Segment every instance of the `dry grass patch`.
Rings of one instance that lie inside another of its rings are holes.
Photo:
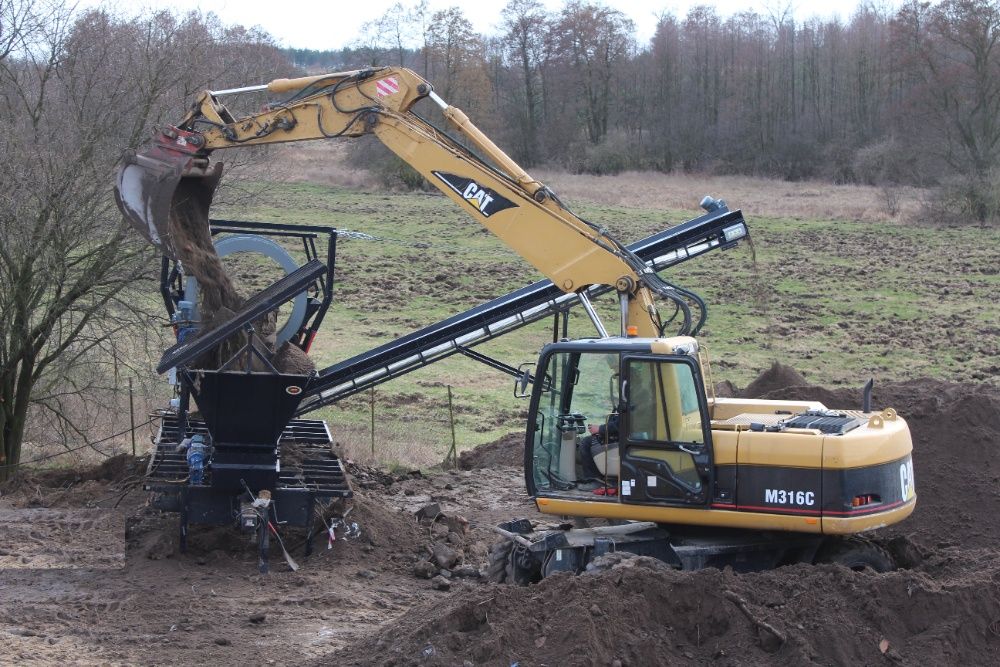
[[[273,152],[270,159],[248,170],[248,177],[274,182],[309,183],[327,186],[367,189],[373,189],[381,187],[376,176],[366,169],[351,165],[347,155],[348,145],[346,140],[331,140],[332,141],[299,142],[289,145],[278,145],[268,148]]]
[[[880,187],[835,184],[815,181],[791,182],[745,176],[719,176],[698,174],[643,172],[630,172],[614,176],[579,175],[547,170],[534,170],[533,175],[547,184],[571,205],[574,201],[652,210],[690,210],[696,208],[702,196],[708,194],[725,199],[733,208],[740,208],[749,216],[818,220],[833,219],[877,222],[895,219],[911,220],[917,218],[926,195],[925,191],[910,187],[896,186],[890,191]]]
[[[571,206],[575,202],[652,210],[694,210],[705,193],[724,198],[730,204],[755,217],[780,217],[796,219],[833,219],[879,222],[897,219],[910,220],[918,218],[927,196],[926,190],[903,186],[881,187],[858,185],[840,185],[817,181],[792,182],[746,176],[725,176],[701,174],[642,172],[628,172],[614,176],[575,174],[549,169],[532,169],[531,173],[551,187]],[[326,142],[306,142],[272,147],[275,157],[256,169],[267,171],[256,175],[274,181],[304,183],[362,189],[385,189],[372,171],[351,165],[347,141]]]

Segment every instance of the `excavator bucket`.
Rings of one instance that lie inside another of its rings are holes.
[[[166,256],[176,259],[177,255],[172,240],[170,220],[182,209],[187,216],[205,220],[208,225],[208,213],[214,193],[222,174],[222,163],[216,163],[209,167],[207,158],[193,156],[188,152],[158,143],[147,151],[126,153],[118,173],[115,191],[116,201],[120,209],[131,225]]]

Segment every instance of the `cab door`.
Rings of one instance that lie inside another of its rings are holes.
[[[625,357],[622,393],[621,465],[620,496],[622,502],[633,503],[708,506],[714,471],[709,416],[700,369],[692,358],[683,356],[643,355]]]

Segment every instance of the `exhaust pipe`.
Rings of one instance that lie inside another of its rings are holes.
[[[207,156],[198,154],[198,147],[203,143],[200,135],[170,127],[159,134],[151,148],[141,152],[127,151],[117,175],[115,191],[116,203],[130,224],[164,255],[174,259],[179,258],[174,244],[171,221],[179,210],[208,224],[208,213],[214,194],[222,175],[222,162],[209,165]]]
[[[872,392],[874,384],[874,379],[872,376],[863,387],[862,411],[865,413],[870,413],[871,411]]]

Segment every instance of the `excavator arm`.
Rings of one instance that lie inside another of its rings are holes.
[[[530,176],[490,140],[460,110],[444,102],[424,79],[405,68],[378,68],[292,79],[279,79],[264,85],[200,94],[180,124],[159,131],[151,150],[126,156],[116,191],[120,207],[136,228],[167,255],[176,256],[171,237],[170,217],[176,209],[193,206],[206,214],[221,173],[221,163],[210,164],[211,152],[232,147],[373,135],[566,293],[584,294],[586,287],[599,284],[615,286],[620,298],[622,327],[635,326],[637,335],[653,337],[663,333],[655,296],[672,301],[683,315],[682,334],[695,334],[704,319],[704,305],[696,295],[664,281],[641,260],[603,229],[572,214],[548,188]],[[288,96],[283,102],[270,104],[258,113],[237,120],[218,99],[227,94],[265,90]],[[411,108],[422,98],[429,98],[440,107],[447,123],[475,149],[475,153],[416,114]],[[702,313],[697,323],[692,320],[690,307],[693,302]],[[584,304],[597,326],[601,324],[586,300]]]

